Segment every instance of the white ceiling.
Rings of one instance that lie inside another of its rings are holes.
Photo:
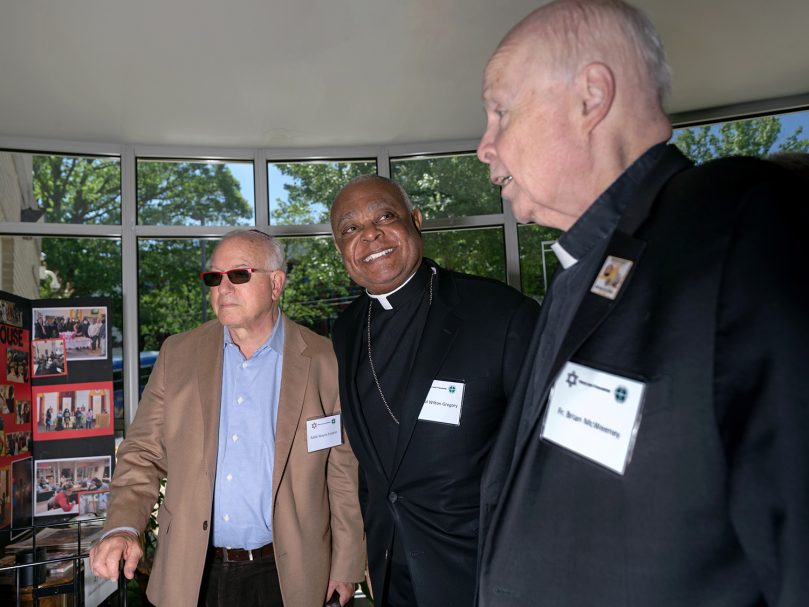
[[[533,0],[0,0],[0,136],[124,143],[287,148],[390,144],[477,138],[484,124],[479,95],[482,69],[493,48],[510,27],[541,2]],[[672,113],[809,93],[809,0],[637,0],[659,26],[675,73]]]

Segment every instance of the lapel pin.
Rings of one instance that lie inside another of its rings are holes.
[[[590,290],[594,294],[613,300],[618,294],[630,270],[633,265],[632,261],[613,256],[607,256]]]

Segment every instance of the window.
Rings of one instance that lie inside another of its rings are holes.
[[[399,158],[391,161],[391,177],[404,187],[416,207],[420,209],[425,219],[460,218],[484,214],[502,214],[502,204],[498,187],[494,186],[489,179],[489,168],[478,160],[474,153],[463,154],[406,158]]]
[[[137,183],[138,223],[153,225],[227,226],[252,225],[255,221],[255,206],[253,190],[253,163],[221,162],[213,161],[147,160],[137,160]]]
[[[343,161],[286,162],[280,163],[268,163],[268,188],[270,203],[270,223],[277,225],[329,224],[329,210],[334,199],[344,185],[353,178],[362,175],[376,174],[376,162],[372,160],[349,160]]]

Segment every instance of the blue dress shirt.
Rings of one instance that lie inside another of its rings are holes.
[[[224,347],[217,464],[215,483],[213,517],[213,545],[220,547],[251,549],[258,548],[272,541],[272,485],[274,462],[276,425],[282,373],[284,336],[283,321],[280,315],[272,333],[266,342],[247,360],[232,339],[227,328],[224,329]]]

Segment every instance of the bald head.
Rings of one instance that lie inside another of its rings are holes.
[[[499,45],[530,45],[536,54],[543,57],[546,67],[561,75],[572,79],[583,66],[593,62],[603,62],[615,70],[620,69],[633,77],[644,91],[662,107],[670,94],[671,84],[671,73],[662,43],[654,26],[647,16],[638,9],[620,0],[557,0],[535,10],[513,28]]]
[[[492,182],[502,186],[502,197],[510,202],[517,219],[567,230],[623,171],[653,145],[670,138],[671,126],[661,106],[669,87],[670,74],[658,36],[648,19],[638,10],[618,0],[557,0],[531,13],[508,33],[493,55],[485,70],[483,98],[488,124],[478,148],[479,159],[490,166]]]

